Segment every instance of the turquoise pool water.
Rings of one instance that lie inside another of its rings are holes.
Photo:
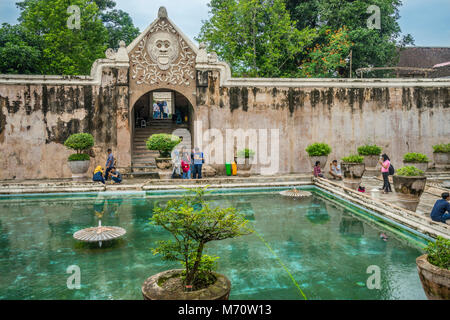
[[[315,189],[311,189],[314,196],[300,201],[284,198],[275,191],[253,191],[213,194],[208,199],[216,205],[233,206],[241,210],[251,222],[258,234],[207,244],[207,252],[220,256],[218,271],[229,277],[232,283],[231,299],[303,299],[299,286],[308,299],[425,299],[414,261],[421,253],[420,246],[426,241],[420,237],[386,224],[363,211]],[[161,228],[148,225],[154,206],[162,205],[174,195],[136,193],[102,194],[19,197],[0,198],[0,299],[141,299],[140,286],[148,276],[170,268],[178,267],[177,263],[164,262],[157,256],[153,256],[150,250],[156,240],[169,238],[169,234]],[[116,248],[90,249],[81,247],[71,236],[79,229],[97,225],[96,211],[104,211],[103,225],[116,225],[128,230],[123,242]],[[80,266],[81,273],[81,289],[68,290],[66,283],[69,275],[65,270],[72,265]],[[367,268],[373,265],[380,267],[381,288],[371,290],[365,284],[372,273],[367,273]],[[379,238],[380,231],[389,236],[387,243]]]

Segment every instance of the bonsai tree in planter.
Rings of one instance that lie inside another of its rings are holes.
[[[405,166],[413,166],[422,171],[426,171],[428,168],[428,164],[429,160],[427,156],[425,154],[417,153],[408,153],[404,155],[403,162]]]
[[[79,179],[84,177],[89,168],[90,164],[90,157],[87,153],[83,153],[94,146],[94,139],[92,135],[88,133],[76,133],[78,134],[73,134],[64,142],[64,146],[68,148],[76,151],[76,153],[69,156],[68,161],[69,168],[71,169],[73,179]]]
[[[393,182],[395,191],[399,194],[399,205],[404,208],[413,211],[415,211],[419,202],[426,185],[426,178],[423,171],[418,169],[414,166],[406,166],[397,170],[395,175],[393,177]]]
[[[251,169],[252,163],[251,165],[251,160],[254,157],[255,153],[253,150],[249,149],[245,148],[247,149],[240,150],[237,154],[238,161],[237,162],[238,170],[244,171],[248,171]]]
[[[358,147],[357,151],[360,156],[364,156],[364,162],[367,169],[375,169],[378,163],[379,157],[381,153],[382,150],[380,146],[374,145],[366,145]]]
[[[147,149],[160,152],[160,157],[155,159],[157,167],[160,169],[170,169],[172,165],[171,158],[170,159],[171,152],[182,140],[177,136],[169,134],[152,134],[146,142]]]
[[[308,145],[306,149],[305,149],[308,154],[310,158],[312,168],[315,165],[316,161],[320,161],[320,164],[322,171],[325,167],[327,162],[328,156],[331,152],[332,150],[330,146],[328,144],[324,143],[313,143],[309,145]]]
[[[155,275],[147,279],[142,286],[142,292],[145,299],[155,300],[202,299],[211,300],[228,299],[231,286],[230,281],[224,276],[214,272],[218,257],[211,256],[204,254],[205,247],[208,242],[237,237],[253,232],[247,225],[248,221],[234,208],[227,208],[213,207],[205,201],[206,188],[197,188],[189,190],[189,194],[181,199],[169,200],[166,207],[154,209],[154,214],[151,223],[162,227],[171,233],[175,240],[158,241],[158,247],[153,249],[153,254],[160,254],[164,260],[181,262],[183,269],[169,270]]]
[[[434,145],[433,148],[433,156],[435,164],[435,167],[440,168],[446,168],[450,166],[450,143],[448,144],[442,144]]]
[[[359,155],[351,155],[342,158],[341,167],[343,174],[343,181],[345,186],[352,189],[358,189],[365,171],[364,157]]]
[[[431,242],[428,245],[425,249],[427,253],[417,258],[416,262],[419,275],[423,288],[428,299],[435,300],[450,300],[450,240],[442,237],[438,237],[435,243]]]

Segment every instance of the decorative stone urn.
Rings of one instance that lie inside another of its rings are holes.
[[[316,161],[320,161],[320,164],[321,170],[324,170],[325,167],[328,159],[328,156],[326,155],[324,156],[309,156],[312,168],[313,167],[315,166]]]
[[[411,211],[416,211],[421,196],[424,191],[426,184],[427,177],[423,176],[402,176],[394,175],[393,180],[394,188],[397,194],[399,206]]]
[[[217,279],[215,283],[206,288],[194,291],[186,292],[179,286],[180,281],[178,281],[183,270],[181,269],[173,269],[171,270],[167,270],[152,276],[145,280],[144,284],[142,286],[142,293],[145,300],[228,300],[231,289],[231,281],[223,275],[213,272]]]
[[[426,295],[429,300],[450,300],[450,270],[440,268],[429,263],[427,259],[428,255],[426,254],[421,256],[416,259],[416,263],[419,276],[421,282]]]
[[[169,156],[169,158],[155,158],[155,162],[157,167],[158,168],[162,170],[167,170],[172,168],[172,160]]]
[[[450,153],[433,153],[433,156],[436,168],[445,168],[450,167]]]
[[[74,180],[78,180],[86,178],[86,174],[90,166],[90,160],[85,160],[83,161],[68,161],[68,165],[72,173],[72,179]]]
[[[343,174],[343,180],[344,186],[354,190],[357,190],[360,184],[365,171],[365,164],[363,163],[349,163],[343,162],[341,163],[341,167]]]
[[[407,162],[403,161],[404,166],[413,166],[420,170],[424,172],[428,169],[428,162]]]
[[[365,156],[364,157],[364,162],[366,170],[375,170],[377,165],[380,158],[380,156],[378,155],[367,155]]]

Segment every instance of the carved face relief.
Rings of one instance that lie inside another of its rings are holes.
[[[152,35],[148,40],[147,45],[147,50],[152,60],[157,63],[158,67],[162,70],[168,70],[173,62],[174,63],[178,56],[179,50],[179,45],[176,37],[168,32],[157,32]]]

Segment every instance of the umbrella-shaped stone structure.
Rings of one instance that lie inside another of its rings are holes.
[[[99,220],[99,224],[97,227],[93,227],[80,230],[74,233],[73,236],[76,240],[87,242],[98,242],[100,247],[104,241],[110,241],[118,238],[126,234],[126,230],[120,227],[108,226],[101,226],[101,220]]]
[[[312,193],[307,191],[301,190],[299,190],[294,187],[293,189],[280,192],[280,195],[287,197],[290,197],[294,199],[300,199],[312,196]]]

